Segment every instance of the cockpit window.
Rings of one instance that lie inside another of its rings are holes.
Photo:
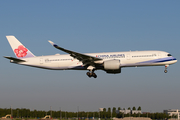
[[[170,54],[166,55],[169,56],[173,56]]]

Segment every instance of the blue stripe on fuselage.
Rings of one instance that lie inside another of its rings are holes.
[[[155,63],[164,62],[176,60],[176,58],[172,57],[165,57],[167,58],[163,58],[152,60],[141,62],[137,63],[139,64],[150,63]]]

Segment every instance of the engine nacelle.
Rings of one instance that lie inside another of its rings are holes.
[[[121,60],[107,60],[109,61],[104,61],[104,70],[108,73],[121,73],[121,69],[120,64],[121,66],[120,61]]]

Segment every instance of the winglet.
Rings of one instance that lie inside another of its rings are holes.
[[[59,45],[57,45],[53,42],[49,40],[48,41],[52,46],[57,47]]]
[[[52,41],[48,40],[48,41],[51,45],[55,45],[54,44]]]

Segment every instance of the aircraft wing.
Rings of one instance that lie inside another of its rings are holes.
[[[13,62],[25,62],[27,61],[23,60],[11,57],[5,56],[3,57],[11,60],[13,60]]]
[[[54,46],[54,47],[67,53],[71,55],[69,56],[73,56],[71,57],[78,59],[79,61],[83,61],[81,62],[86,65],[89,64],[95,64],[96,62],[94,61],[98,61],[102,60],[102,59],[92,56],[87,55],[80,53],[65,49],[61,47],[60,47],[51,41],[49,41],[50,44]]]

